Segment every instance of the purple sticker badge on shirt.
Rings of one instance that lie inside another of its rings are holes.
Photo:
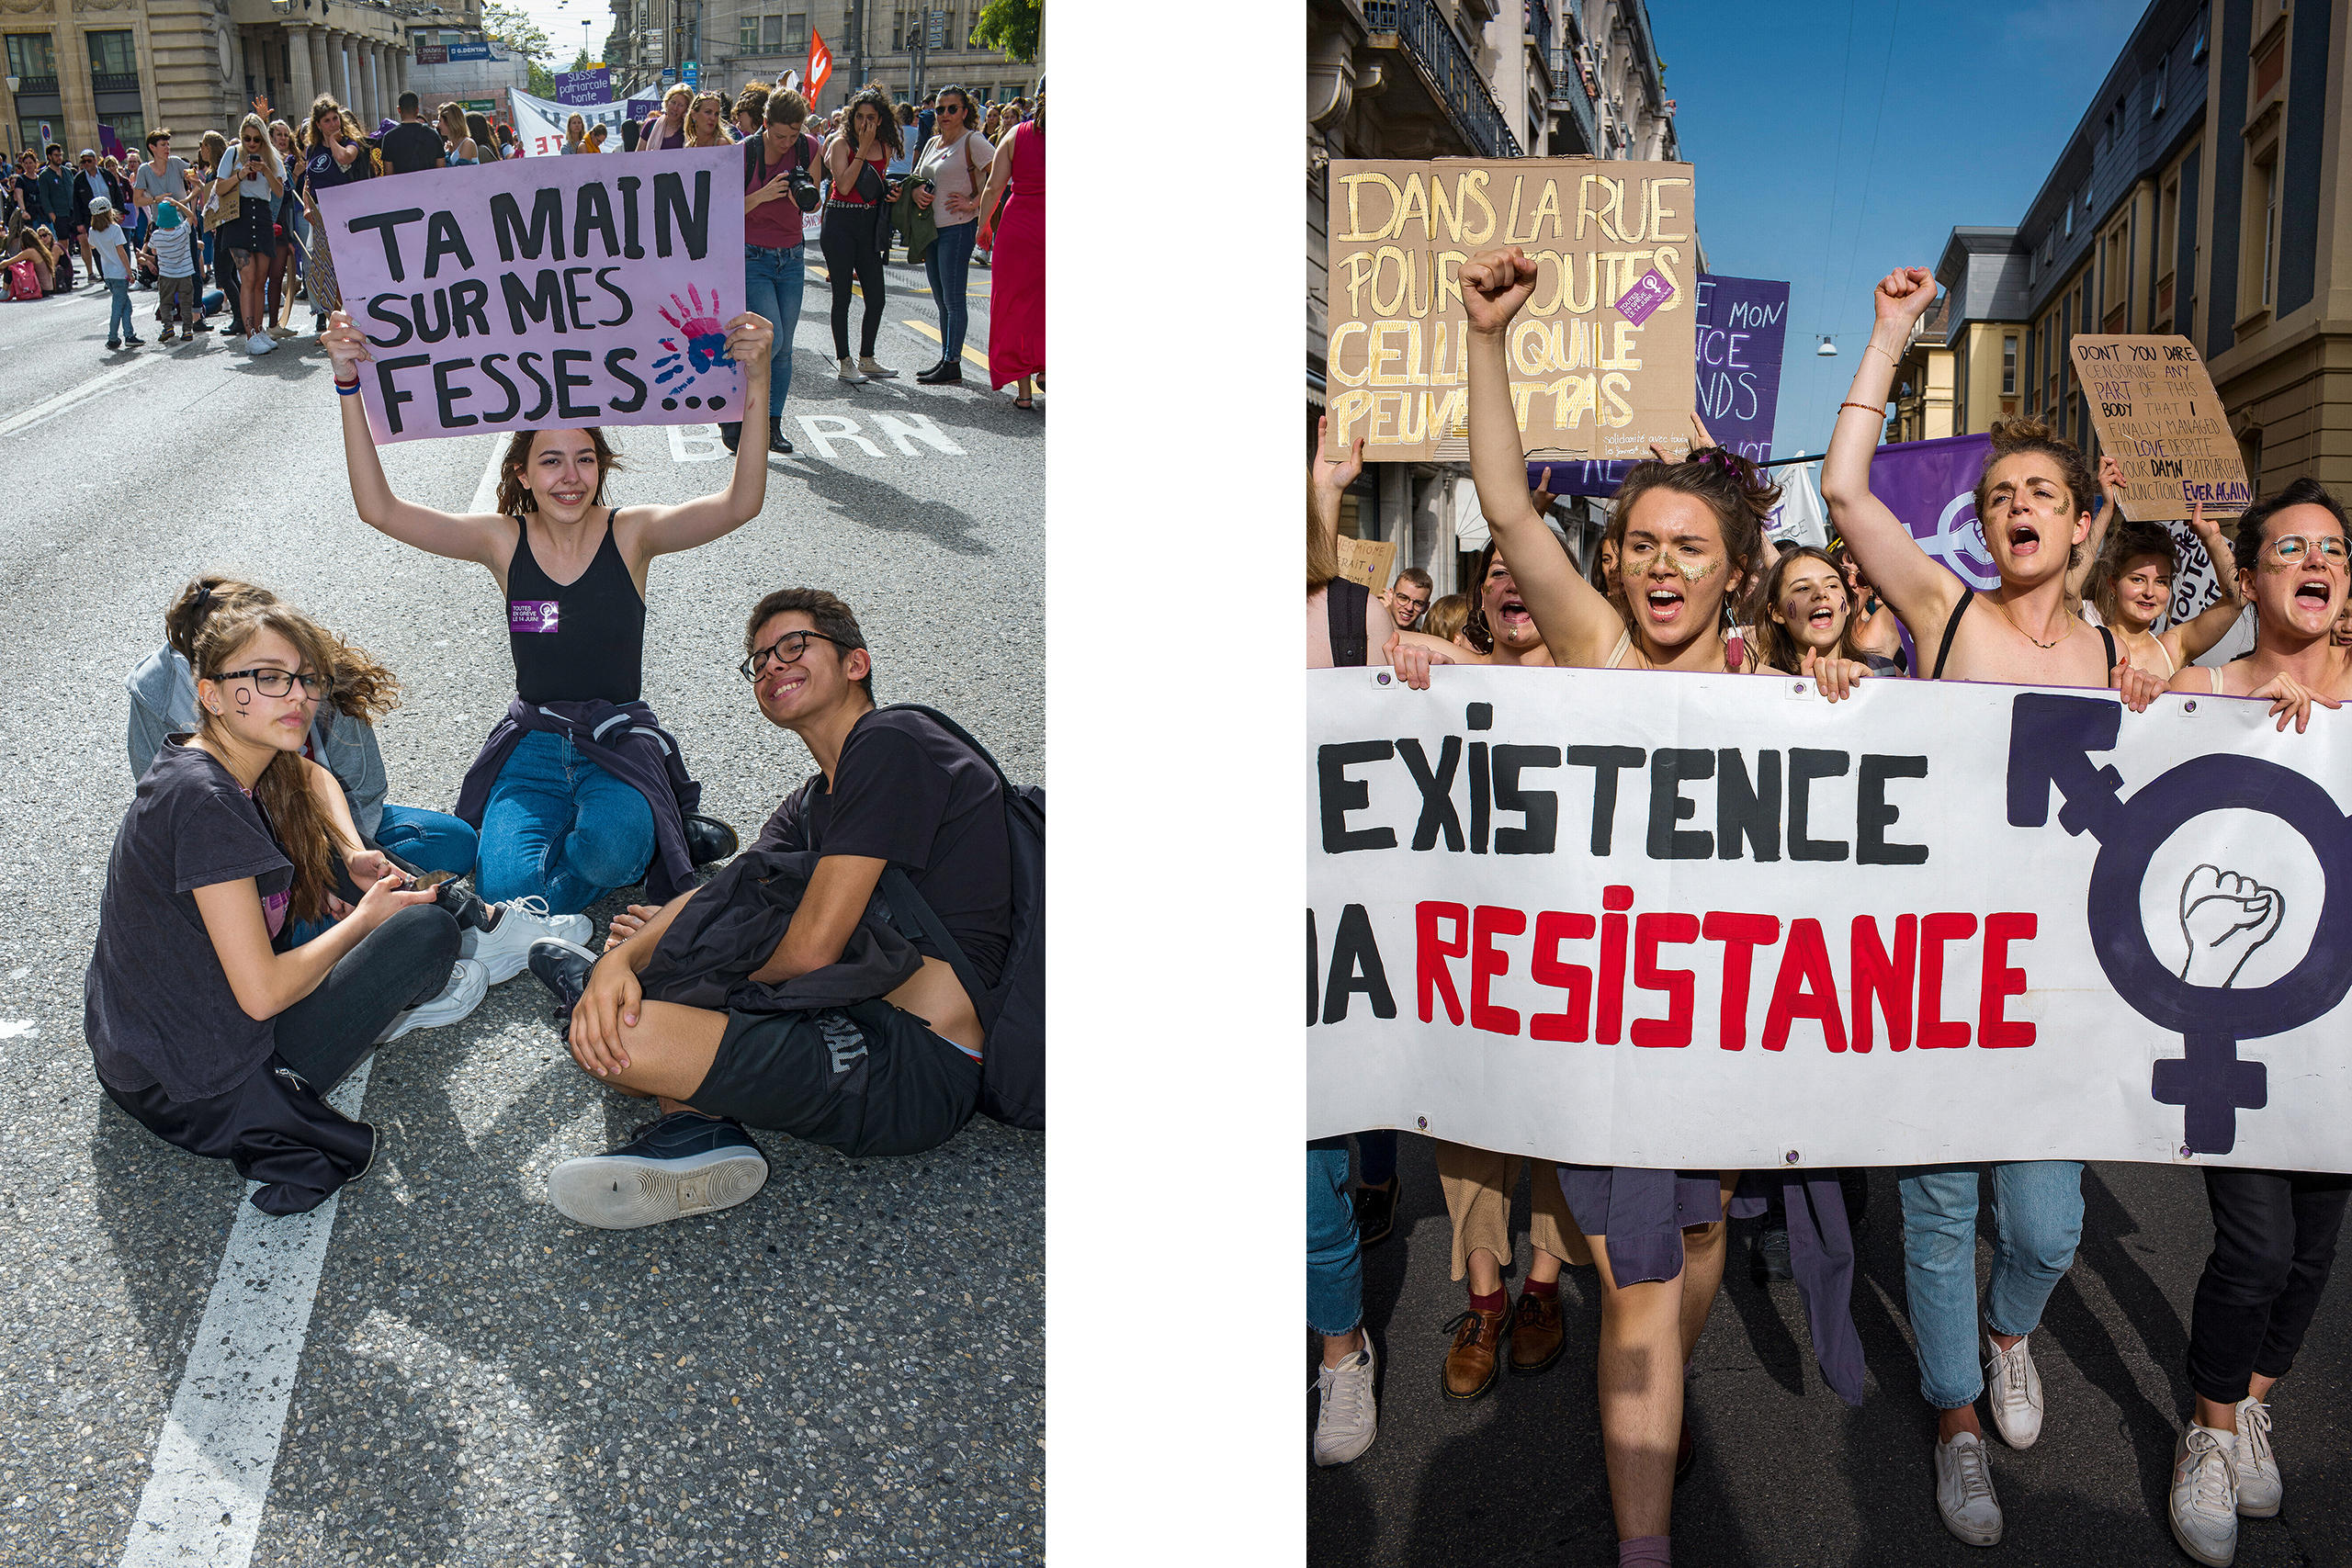
[[[510,628],[512,632],[553,634],[559,631],[560,601],[509,601]]]
[[[1661,305],[1674,294],[1674,288],[1654,266],[1634,283],[1627,292],[1615,302],[1615,309],[1634,325],[1639,326]]]

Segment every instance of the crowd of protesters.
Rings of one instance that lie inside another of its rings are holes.
[[[1530,490],[1503,344],[1535,280],[1535,265],[1513,246],[1464,265],[1471,471],[1492,536],[1466,593],[1430,600],[1430,579],[1409,569],[1380,595],[1338,573],[1340,495],[1361,470],[1362,450],[1311,464],[1306,652],[1310,668],[1390,660],[1411,686],[1427,686],[1434,663],[1810,675],[1834,701],[1861,682],[1896,677],[2113,688],[2134,713],[2165,690],[2264,700],[2282,732],[2352,697],[2346,509],[2308,478],[2256,500],[2228,539],[2199,512],[2192,524],[2221,586],[2217,604],[2165,627],[2182,551],[2165,530],[2124,516],[2121,467],[2109,457],[2095,474],[2075,446],[2030,417],[1999,423],[1973,499],[1999,586],[1977,592],[1928,554],[1869,486],[1895,360],[1937,289],[1927,270],[1898,268],[1874,288],[1875,329],[1835,429],[1820,483],[1837,536],[1832,548],[1776,549],[1761,534],[1778,491],[1752,463],[1702,442],[1684,459],[1634,465],[1583,569],[1543,518],[1549,497]],[[1669,1563],[1672,1490],[1693,1463],[1681,1383],[1725,1264],[1724,1220],[1803,1202],[1809,1216],[1798,1251],[1848,1246],[1866,1173],[1821,1173],[1826,1201],[1763,1173],[1639,1170],[1531,1162],[1530,1263],[1516,1302],[1502,1279],[1515,1254],[1508,1217],[1521,1160],[1439,1140],[1433,1154],[1453,1233],[1453,1277],[1467,1288],[1438,1368],[1448,1398],[1483,1398],[1503,1371],[1542,1373],[1566,1348],[1557,1280],[1565,1265],[1592,1267],[1600,1282],[1599,1417],[1623,1563]],[[1959,1540],[1989,1547],[2004,1537],[1977,1405],[2009,1447],[2025,1450],[2041,1435],[2045,1394],[2030,1346],[2046,1302],[2074,1260],[2085,1219],[2080,1162],[2050,1158],[1894,1171],[1922,1398],[1939,1416],[1930,1471],[1939,1518]],[[2215,1231],[2188,1325],[2187,1370],[2196,1403],[2176,1442],[2165,1513],[2183,1551],[2215,1568],[2232,1562],[2241,1519],[2276,1516],[2283,1491],[2269,1402],[2305,1336],[2329,1272],[2352,1176],[2207,1167],[2202,1171]],[[1374,1440],[1375,1350],[1363,1324],[1360,1251],[1388,1235],[1396,1208],[1396,1133],[1361,1134],[1352,1189],[1345,1138],[1308,1147],[1308,1313],[1322,1345],[1314,1461],[1345,1464]],[[1847,1302],[1808,1299],[1826,1381],[1851,1404],[1860,1401],[1859,1340],[1849,1365],[1834,1365]],[[1786,1219],[1759,1232],[1750,1262],[1758,1280],[1792,1277]],[[1980,1303],[1975,1264],[1981,1184],[1990,1176],[1996,1242],[1990,1284]],[[2197,665],[2252,605],[2254,648],[2225,664]],[[1832,1277],[1798,1258],[1794,1277],[1815,1293]]]
[[[987,104],[957,85],[897,103],[874,84],[813,123],[807,99],[788,86],[752,83],[734,97],[674,85],[644,121],[622,120],[617,149],[605,128],[571,115],[560,153],[649,152],[741,144],[745,151],[746,298],[777,323],[768,402],[770,447],[789,454],[781,422],[807,271],[805,215],[813,215],[830,296],[833,356],[841,381],[854,385],[902,375],[876,357],[894,242],[925,274],[937,320],[938,359],[913,374],[924,385],[962,385],[966,360],[985,365],[993,389],[1013,388],[1015,407],[1028,411],[1044,385],[1045,96]],[[219,330],[254,356],[297,334],[295,302],[306,301],[313,337],[342,301],[316,201],[319,191],[357,179],[411,175],[525,155],[514,129],[448,102],[427,118],[416,94],[401,94],[394,118],[369,129],[331,96],[319,96],[300,126],[274,118],[265,97],[232,133],[179,134],[191,157],[174,154],[175,131],[159,127],[120,158],[86,149],[69,165],[62,143],[50,143],[44,163],[27,151],[0,185],[1,269],[10,299],[38,299],[86,286],[109,292],[108,351],[141,346],[130,296],[152,291],[159,344],[189,343]],[[986,356],[967,348],[972,266],[991,271],[991,332]],[[849,333],[852,299],[863,299],[854,353]],[[741,425],[721,429],[732,451]]]

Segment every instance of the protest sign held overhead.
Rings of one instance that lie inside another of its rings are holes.
[[[725,355],[725,321],[742,309],[743,210],[740,149],[727,146],[679,152],[656,160],[529,158],[437,172],[433,178],[359,181],[320,193],[347,311],[372,348],[360,391],[379,442],[503,430],[727,421],[742,403],[742,369]]]
[[[1652,442],[1676,456],[1688,449],[1696,395],[1693,291],[1697,261],[1692,166],[1683,164],[1567,159],[1442,160],[1430,162],[1335,161],[1329,171],[1329,452],[1343,452],[1361,435],[1368,460],[1466,458],[1466,322],[1460,286],[1461,265],[1478,252],[1517,243],[1538,269],[1533,295],[1507,335],[1514,397],[1531,457],[1608,459],[1645,457]]]
[[[2203,360],[2185,337],[2160,335],[2074,336],[2068,346],[2104,451],[2118,457],[2125,474],[2124,513],[2139,521],[2187,520],[2200,501],[2209,517],[2234,516],[2254,500],[2238,444]]]
[[[1804,679],[1445,669],[1420,693],[1377,669],[1311,673],[1307,748],[1309,1137],[1388,1125],[1496,1150],[1589,1164],[1715,1169],[2046,1158],[2185,1160],[2295,1169],[2340,1168],[2352,1076],[2342,1048],[2352,976],[2352,830],[2338,782],[2352,777],[2352,731],[2337,725],[2279,734],[2261,701],[2168,697],[2135,716],[2109,693],[1875,680],[1832,705]]]

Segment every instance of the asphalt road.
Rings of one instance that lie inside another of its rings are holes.
[[[1973,1549],[1948,1536],[1935,1510],[1930,1457],[1934,1418],[1920,1398],[1905,1304],[1899,1207],[1891,1173],[1872,1172],[1852,1302],[1870,1371],[1863,1406],[1849,1411],[1822,1383],[1794,1283],[1751,1283],[1745,1222],[1736,1223],[1724,1288],[1692,1361],[1686,1407],[1699,1444],[1696,1470],[1676,1491],[1675,1560],[1704,1568],[1900,1568],[1943,1564],[2142,1568],[2191,1562],[2174,1544],[2164,1515],[2173,1439],[2190,1399],[2184,1371],[2189,1303],[2211,1236],[2202,1182],[2187,1169],[2109,1163],[2086,1169],[2085,1241],[2032,1339],[2048,1411],[2040,1442],[2018,1452],[1987,1437],[2007,1534],[1997,1549]],[[1482,1562],[1602,1568],[1617,1559],[1593,1398],[1600,1292],[1590,1268],[1563,1274],[1569,1350],[1539,1378],[1504,1377],[1485,1399],[1463,1404],[1443,1396],[1440,1371],[1464,1288],[1448,1280],[1451,1234],[1427,1139],[1401,1138],[1402,1196],[1396,1232],[1365,1255],[1365,1317],[1383,1359],[1378,1439],[1354,1464],[1318,1472],[1305,1459],[1310,1564],[1376,1568]],[[2237,1568],[2342,1568],[2352,1553],[2352,1314],[2339,1269],[2295,1367],[2272,1400],[2286,1500],[2279,1518],[2242,1522]],[[1513,1208],[1521,1255],[1510,1283],[1516,1296],[1527,1260],[1525,1179]],[[1984,1217],[1979,1283],[1990,1263],[1990,1204]]]
[[[718,1217],[619,1234],[574,1227],[545,1202],[547,1169],[623,1139],[648,1111],[594,1085],[568,1061],[526,973],[456,1026],[412,1034],[375,1057],[364,1112],[384,1134],[377,1168],[340,1200],[306,1331],[278,1337],[292,1390],[256,1529],[253,1563],[1027,1562],[1043,1558],[1044,1139],[982,1120],[918,1158],[854,1160],[763,1134],[773,1173],[758,1198]],[[512,690],[495,586],[480,569],[429,558],[373,534],[352,514],[327,361],[300,339],[256,361],[216,337],[192,347],[155,347],[151,295],[137,295],[147,348],[107,354],[102,291],[0,307],[0,570],[11,696],[0,709],[0,854],[14,912],[0,948],[0,1564],[120,1562],[246,1189],[229,1168],[169,1149],[101,1098],[82,1032],[82,986],[109,843],[130,796],[122,676],[161,639],[161,612],[191,571],[225,567],[271,585],[399,671],[407,703],[379,727],[395,800],[443,807]],[[851,389],[831,376],[825,285],[810,277],[786,422],[800,457],[775,459],[764,513],[732,536],[651,569],[646,695],[683,740],[710,811],[751,832],[812,766],[797,740],[763,722],[735,671],[743,614],[772,586],[831,586],[861,612],[882,700],[921,699],[958,716],[1021,779],[1044,778],[1043,421],[983,385],[934,392],[910,380],[938,353],[920,270],[895,265],[880,356],[907,378]],[[617,502],[679,501],[724,482],[715,431],[620,430]],[[402,494],[463,510],[501,437],[391,446],[384,462]],[[986,352],[988,273],[975,271],[971,343]],[[266,1265],[226,1292],[274,1290]]]

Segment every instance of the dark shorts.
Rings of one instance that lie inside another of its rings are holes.
[[[346,1183],[363,1177],[371,1163],[377,1141],[371,1125],[343,1116],[275,1052],[242,1083],[220,1096],[174,1102],[159,1086],[126,1091],[100,1082],[106,1095],[162,1140],[201,1157],[227,1159],[243,1178],[264,1184],[251,1195],[254,1206],[275,1216],[309,1212]]]
[[[911,1015],[879,1000],[842,1008],[764,1015],[732,1011],[710,1071],[688,1102],[697,1110],[858,1156],[915,1154],[938,1146],[960,1130],[975,1111],[980,1078],[978,1064]]]
[[[1605,1237],[1612,1273],[1619,1285],[1675,1279],[1683,1264],[1682,1228],[1717,1223],[1725,1217],[1717,1173],[1645,1168],[1562,1165],[1557,1168],[1564,1196],[1579,1230],[1589,1236]]]

